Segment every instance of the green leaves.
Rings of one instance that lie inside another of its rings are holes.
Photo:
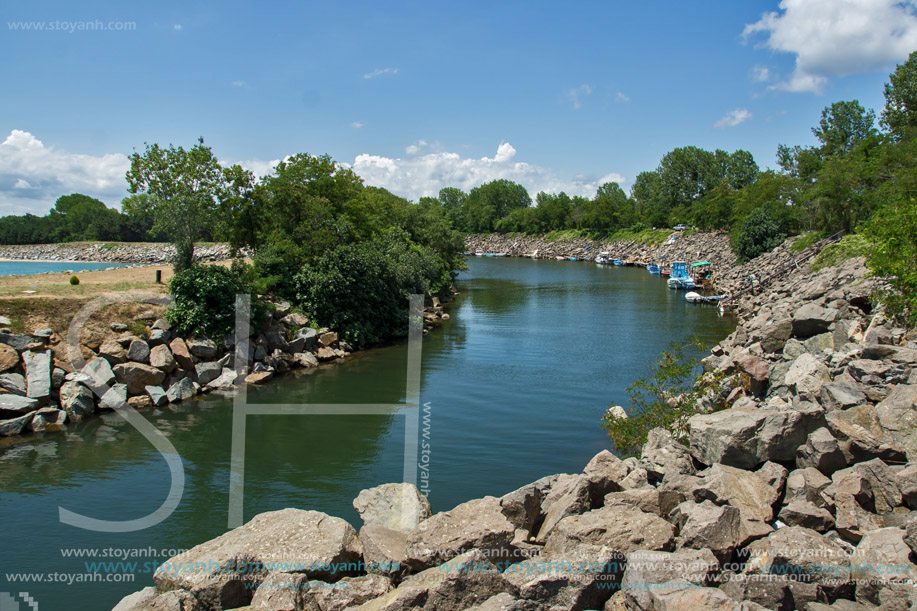
[[[185,337],[192,336],[207,337],[219,340],[233,331],[235,320],[235,295],[241,293],[250,293],[248,289],[235,272],[220,265],[193,265],[173,276],[168,286],[175,302],[167,313],[167,318],[179,335]]]

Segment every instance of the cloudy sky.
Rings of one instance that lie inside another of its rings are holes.
[[[832,101],[858,99],[865,107],[882,108],[882,85],[893,68],[917,48],[917,0],[732,0],[625,2],[487,2],[417,3],[283,2],[266,5],[231,2],[7,2],[2,11],[0,46],[5,78],[0,103],[0,214],[46,213],[58,196],[75,191],[92,195],[115,207],[125,195],[127,155],[149,142],[191,145],[202,135],[220,159],[266,173],[274,161],[295,152],[325,153],[351,166],[368,182],[412,199],[455,185],[465,190],[498,177],[523,183],[533,194],[541,190],[591,195],[602,182],[617,181],[627,190],[638,172],[654,168],[664,153],[678,146],[750,150],[762,167],[773,167],[777,144],[809,144],[821,109]]]

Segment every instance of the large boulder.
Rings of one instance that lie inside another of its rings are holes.
[[[898,583],[913,588],[914,579],[917,575],[917,566],[911,560],[911,550],[905,541],[906,534],[903,528],[889,527],[865,532],[850,558],[854,578],[857,582],[856,594],[858,599],[875,604],[881,604],[880,591],[889,584]],[[900,608],[910,608],[906,605]]]
[[[648,550],[669,551],[674,549],[674,541],[675,530],[671,524],[654,514],[642,512],[638,509],[629,507],[608,507],[590,511],[580,515],[570,515],[561,520],[548,537],[544,549],[546,554],[559,555],[569,554],[578,546],[584,544],[603,546],[625,555],[637,550]]]
[[[96,387],[108,387],[112,385],[116,382],[116,377],[108,360],[101,358],[94,358],[84,365],[80,372],[89,377],[89,384]]]
[[[493,558],[512,554],[515,527],[504,515],[498,498],[487,496],[480,499],[475,499],[459,505],[449,511],[437,513],[419,523],[409,535],[406,548],[406,562],[415,570],[425,569],[457,556],[471,549],[485,550]]]
[[[37,410],[40,406],[40,402],[32,398],[9,394],[0,394],[0,411],[16,412],[21,413],[28,413]]]
[[[805,443],[797,449],[796,466],[801,469],[814,468],[828,476],[847,465],[847,460],[838,441],[827,428],[821,427],[810,433]]]
[[[207,338],[198,338],[196,339],[188,340],[186,343],[188,350],[193,355],[202,359],[210,359],[217,355],[217,346],[215,342]]]
[[[189,371],[194,368],[194,359],[187,345],[183,339],[176,337],[169,344],[169,348],[175,360],[182,369]]]
[[[708,500],[698,503],[688,500],[679,505],[670,513],[670,518],[679,529],[680,533],[679,542],[681,547],[701,550],[708,549],[721,561],[727,561],[736,549],[743,545],[748,538],[742,523],[741,513],[736,507],[728,505],[717,505]]]
[[[743,528],[749,536],[762,536],[773,530],[769,525],[774,516],[774,505],[781,496],[781,491],[771,486],[756,473],[720,464],[716,464],[703,474],[703,484],[694,492],[697,500],[710,500],[719,505],[728,504],[739,509]]]
[[[687,447],[676,442],[668,430],[661,428],[654,428],[647,434],[647,441],[642,448],[640,463],[653,480],[660,480],[664,478],[682,474],[693,475],[696,471],[690,451]]]
[[[911,461],[917,461],[917,385],[896,385],[885,399],[876,406],[876,412],[886,440],[905,451]]]
[[[838,318],[838,311],[832,308],[825,308],[815,303],[809,302],[797,309],[793,315],[792,325],[793,335],[799,338],[806,338],[823,333],[827,332],[830,325]]]
[[[125,362],[127,359],[127,352],[124,348],[117,340],[109,339],[102,343],[98,350],[99,355],[113,365]]]
[[[18,366],[20,362],[19,353],[13,348],[5,344],[0,344],[0,372],[6,372]]]
[[[345,521],[320,512],[286,509],[260,514],[244,525],[169,559],[156,570],[153,580],[161,591],[180,589],[188,590],[207,608],[228,609],[247,605],[251,601],[254,584],[260,583],[269,572],[279,570],[305,574],[308,578],[336,580],[353,573],[353,566],[359,563],[361,551],[356,531]]]
[[[797,410],[766,410],[733,408],[717,412],[692,416],[686,424],[691,454],[700,462],[707,465],[718,463],[745,469],[751,469],[767,461],[788,462],[795,460],[797,447],[805,443],[809,430],[810,420]]]
[[[172,353],[167,345],[161,344],[153,347],[150,352],[149,359],[149,363],[153,366],[167,373],[173,372],[177,365]]]
[[[23,375],[15,373],[6,373],[4,374],[0,374],[0,388],[11,393],[22,396],[26,396],[27,392],[27,383],[25,378]]]
[[[904,449],[898,445],[899,440],[884,430],[876,409],[868,404],[847,409],[828,412],[824,417],[828,429],[837,440],[840,448],[848,464],[879,458],[887,462],[894,463],[904,461],[906,456]]]
[[[169,403],[181,402],[194,396],[196,392],[193,382],[189,377],[185,377],[173,383],[167,390],[166,393]]]
[[[819,394],[819,402],[829,410],[840,409],[845,409],[866,403],[867,399],[866,395],[857,388],[853,386],[841,383],[833,382],[824,385]]]
[[[365,526],[358,531],[363,553],[364,562],[368,573],[374,573],[397,577],[406,573],[409,568],[406,563],[406,553],[408,538],[408,534],[400,531],[393,530],[380,526]]]
[[[145,393],[145,387],[150,385],[155,386],[160,384],[166,376],[164,372],[150,365],[139,363],[129,362],[116,365],[113,369],[118,382],[125,384],[129,395],[139,395]]]
[[[67,381],[61,387],[59,393],[61,407],[67,414],[70,420],[78,422],[88,417],[94,413],[95,409],[95,397],[92,391],[84,385],[77,382]]]
[[[474,549],[455,557],[442,565],[428,569],[406,578],[398,588],[419,588],[427,591],[423,609],[430,611],[452,611],[458,609],[465,609],[481,603],[500,593],[515,595],[518,591],[514,585],[504,577],[486,554],[481,549]]]
[[[0,437],[7,437],[20,434],[27,429],[33,418],[33,413],[28,413],[28,414],[14,418],[5,420],[0,420]]]
[[[195,373],[198,383],[203,386],[220,376],[222,372],[222,365],[217,361],[211,361],[207,362],[200,362],[195,367]]]
[[[352,503],[366,526],[378,526],[406,533],[411,532],[419,523],[432,515],[429,501],[412,483],[390,483],[362,490]]]
[[[27,384],[27,396],[45,403],[50,398],[52,387],[51,377],[52,363],[51,351],[26,351],[22,356]]]
[[[127,353],[127,357],[130,361],[148,364],[150,363],[150,346],[145,341],[138,339],[134,339],[129,345]]]
[[[819,395],[823,386],[831,380],[829,370],[823,361],[811,354],[805,353],[794,360],[784,378],[784,384],[803,397],[814,398]]]

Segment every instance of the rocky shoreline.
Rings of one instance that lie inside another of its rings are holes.
[[[413,485],[387,484],[361,492],[354,503],[364,525],[358,530],[340,518],[295,508],[260,514],[245,525],[168,560],[156,572],[153,586],[123,599],[116,611],[251,609],[475,610],[634,609],[828,610],[914,609],[917,601],[917,336],[884,317],[868,300],[878,281],[869,277],[861,258],[816,272],[800,269],[741,301],[739,327],[707,356],[699,383],[717,380],[699,406],[711,410],[691,417],[676,435],[655,428],[638,458],[619,459],[606,450],[594,457],[581,473],[551,475],[502,496],[474,499],[436,515]]]
[[[166,243],[97,243],[89,244],[83,243],[73,244],[62,243],[55,244],[0,246],[0,259],[28,261],[81,262],[106,262],[132,264],[171,264],[175,251],[173,245]],[[195,260],[203,262],[212,262],[225,260],[231,258],[233,253],[227,243],[195,246]]]
[[[161,407],[188,400],[197,395],[214,391],[227,392],[242,384],[263,384],[290,371],[334,364],[349,356],[355,350],[330,329],[310,327],[308,317],[293,311],[288,303],[275,303],[272,316],[262,329],[254,330],[250,338],[247,364],[238,373],[234,365],[235,351],[233,335],[225,336],[219,344],[210,338],[182,338],[173,333],[170,323],[151,310],[137,318],[145,328],[132,330],[124,323],[112,323],[108,334],[83,341],[80,347],[85,364],[77,371],[71,363],[62,341],[66,330],[38,329],[31,334],[14,334],[8,329],[0,329],[0,438],[22,438],[66,431],[68,424],[76,423],[126,404],[137,409]],[[439,298],[431,298],[423,313],[424,334],[449,317]]]

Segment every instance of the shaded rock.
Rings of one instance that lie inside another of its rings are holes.
[[[190,378],[185,377],[172,384],[166,391],[166,395],[169,403],[173,403],[183,401],[192,398],[196,392],[193,382]]]
[[[189,371],[193,369],[194,365],[194,361],[192,355],[183,339],[179,338],[175,338],[169,343],[169,347],[174,359],[182,369]]]
[[[734,550],[741,546],[747,538],[743,528],[740,511],[735,507],[728,505],[717,505],[708,500],[698,503],[687,501],[677,506],[670,515],[670,519],[677,525],[680,531],[679,543],[681,547],[697,549],[709,549],[722,561],[728,559]]]
[[[835,522],[833,515],[825,509],[807,500],[793,500],[781,509],[778,517],[784,523],[789,526],[799,526],[817,531],[823,533],[834,528]]]
[[[499,499],[488,496],[461,504],[449,511],[437,513],[420,523],[409,535],[406,550],[406,562],[416,570],[426,568],[450,559],[472,549],[486,550],[492,559],[510,551],[515,532],[515,526],[503,515]]]
[[[352,503],[366,526],[379,526],[406,533],[411,532],[419,523],[432,515],[429,501],[412,483],[390,483],[363,490]]]
[[[27,386],[27,396],[45,403],[50,397],[52,388],[51,379],[51,369],[52,359],[50,351],[40,351],[42,352],[29,351],[22,354]]]
[[[59,392],[60,404],[62,408],[67,414],[72,421],[78,422],[95,413],[95,397],[92,391],[82,384],[75,382],[65,382],[61,387]]]
[[[693,475],[696,471],[690,451],[687,447],[675,442],[670,432],[662,428],[654,428],[648,433],[647,440],[641,451],[641,465],[647,472],[650,478],[658,481],[667,475],[684,474]]]
[[[56,432],[64,429],[64,426],[68,420],[68,416],[65,411],[52,407],[45,407],[36,411],[33,415],[33,419],[30,425],[31,429],[36,432]]]
[[[271,370],[267,371],[262,371],[254,372],[250,374],[245,377],[245,382],[249,384],[262,384],[266,383],[272,379],[274,375],[274,371]]]
[[[318,335],[316,330],[312,328],[303,328],[298,330],[295,337],[298,339],[303,339],[304,343],[303,350],[311,350],[316,346],[318,339]]]
[[[348,575],[347,565],[360,560],[360,546],[354,529],[345,521],[319,512],[289,509],[259,514],[244,525],[171,558],[158,568],[154,575],[154,581],[160,590],[184,589],[190,592],[206,607],[232,608],[249,604],[253,592],[245,585],[261,582],[265,576],[264,563],[283,562],[304,570],[298,571],[313,579],[329,578],[336,580]],[[196,566],[202,570],[189,572],[179,570],[183,566]],[[252,570],[241,574],[238,570],[239,563]],[[236,579],[226,578],[227,574],[239,577]]]
[[[823,386],[830,381],[830,374],[825,364],[814,355],[805,353],[793,361],[784,379],[784,384],[794,390],[800,395],[814,398],[818,396]]]
[[[0,437],[7,437],[21,434],[28,426],[31,423],[33,416],[32,412],[28,414],[15,418],[4,420],[0,420]]]
[[[887,437],[880,423],[876,409],[867,404],[846,410],[835,410],[826,414],[825,419],[827,427],[836,438],[848,464],[879,458],[887,462],[901,462],[907,457],[902,449],[885,441]]]
[[[164,380],[165,376],[164,372],[150,365],[139,363],[129,362],[115,365],[113,369],[115,376],[119,383],[126,384],[128,395],[138,395],[144,393],[146,386],[157,386]]]
[[[428,569],[405,579],[399,588],[421,588],[427,591],[427,596],[423,606],[424,611],[451,611],[457,609],[463,609],[482,603],[498,593],[517,594],[517,588],[507,580],[490,561],[487,555],[480,550],[475,549],[455,557],[444,565]]]
[[[818,470],[826,475],[830,475],[839,469],[845,468],[847,461],[838,441],[827,428],[822,427],[809,434],[806,443],[798,448],[796,458],[796,466],[802,469],[810,467]]]
[[[136,339],[131,342],[127,351],[127,357],[130,361],[148,364],[150,363],[150,347],[144,340]]]
[[[885,585],[892,582],[905,583],[913,588],[913,580],[917,573],[917,567],[910,560],[911,550],[905,542],[905,531],[900,528],[879,528],[865,533],[850,558],[854,578],[857,582],[857,599],[879,604],[879,590]]]
[[[766,575],[792,575],[798,578],[803,578],[818,585],[830,596],[836,596],[852,593],[852,587],[849,581],[850,567],[849,556],[844,549],[812,530],[796,526],[789,526],[775,531],[765,538],[753,542],[747,547],[749,554],[744,573]]]
[[[153,347],[167,344],[171,337],[171,333],[166,330],[161,330],[155,329],[149,334],[148,343],[151,348]]]
[[[912,510],[917,510],[917,463],[909,463],[905,469],[899,471],[895,474],[897,487],[901,493],[903,502]]]
[[[873,494],[875,512],[880,514],[889,513],[896,507],[900,506],[902,502],[902,495],[897,485],[895,475],[886,463],[879,459],[875,459],[859,463],[850,468],[852,472],[860,474],[869,481]],[[838,476],[844,472],[838,472]]]
[[[305,315],[297,312],[293,312],[280,319],[281,323],[288,327],[303,327],[307,325],[309,321]]]
[[[823,333],[827,332],[830,324],[836,320],[838,314],[837,310],[829,308],[825,308],[810,302],[797,309],[793,315],[792,327],[793,335],[799,338],[806,338]]]
[[[322,333],[318,338],[318,344],[324,347],[330,347],[338,341],[338,336],[336,332],[330,332]]]
[[[34,341],[32,337],[27,335],[23,335],[6,333],[0,333],[0,344],[8,345],[19,353],[21,353],[27,350],[29,345]]]
[[[363,556],[367,572],[381,574],[396,577],[407,573],[409,568],[406,563],[407,533],[394,530],[379,526],[365,526],[358,532],[363,552]]]
[[[239,374],[233,369],[224,367],[221,371],[220,375],[206,384],[208,388],[225,390],[234,387],[240,378]]]
[[[728,504],[739,509],[744,532],[748,537],[764,536],[772,530],[768,523],[773,520],[773,507],[780,496],[780,492],[769,485],[755,473],[715,463],[704,475],[703,482],[695,492],[696,500],[710,500],[718,504]]]
[[[767,353],[774,353],[783,350],[787,341],[792,336],[793,325],[791,319],[781,319],[770,324],[759,330],[753,334],[752,339],[756,341],[760,342],[762,349]]]
[[[333,360],[337,358],[337,357],[333,350],[329,348],[325,347],[320,347],[316,352],[316,357],[319,362],[325,362]]]
[[[867,400],[866,395],[854,387],[845,384],[837,383],[830,383],[823,386],[819,394],[819,399],[820,403],[830,410],[839,409],[844,409],[865,403]]]
[[[541,516],[542,503],[548,492],[559,477],[555,475],[543,478],[509,493],[499,499],[504,516],[518,529],[522,529],[530,533]]]
[[[827,507],[827,502],[822,492],[831,485],[832,481],[817,469],[809,467],[795,470],[789,474],[786,484],[785,498],[788,502],[796,500],[807,501],[815,504],[820,507]]]
[[[107,390],[103,396],[99,399],[98,406],[99,409],[110,409],[112,410],[120,408],[127,403],[128,393],[127,388],[125,384],[117,383]]]
[[[210,359],[217,355],[217,347],[215,342],[207,338],[198,338],[196,339],[188,340],[186,343],[188,350],[191,354],[202,359]],[[176,351],[173,347],[173,355]]]
[[[40,402],[35,399],[17,395],[5,394],[0,394],[0,410],[11,412],[27,413],[37,410],[40,406]]]

